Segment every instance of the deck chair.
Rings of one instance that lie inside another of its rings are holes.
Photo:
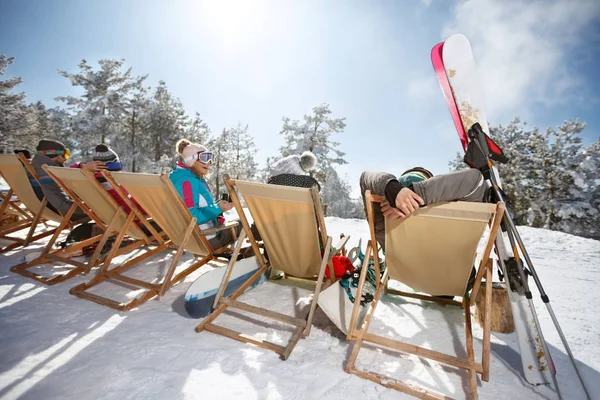
[[[18,207],[22,212],[23,218],[14,223],[0,227],[0,239],[8,240],[14,243],[0,249],[0,254],[22,246],[24,247],[35,241],[55,233],[56,229],[46,223],[50,221],[60,224],[65,220],[62,215],[54,212],[46,207],[47,199],[39,200],[30,184],[28,173],[39,183],[37,175],[28,160],[21,154],[5,154],[0,156],[0,173],[10,188],[6,198],[10,199],[13,194],[17,196],[23,207]],[[25,239],[11,235],[24,229],[28,229]],[[10,202],[3,201],[1,211],[6,212],[12,206]],[[68,221],[67,226],[74,227],[72,223]],[[43,228],[41,232],[37,230]]]
[[[126,192],[134,198],[139,205],[162,229],[161,235],[165,240],[151,253],[142,254],[136,263],[162,251],[176,251],[161,282],[148,282],[121,274],[132,266],[130,261],[109,271],[106,263],[102,265],[97,274],[91,281],[73,288],[71,293],[83,298],[123,311],[136,307],[157,296],[162,296],[173,286],[199,268],[215,258],[214,253],[223,249],[213,249],[204,235],[235,227],[231,223],[221,227],[201,231],[199,227],[166,175],[159,175],[121,172],[110,173],[104,170],[102,174],[140,220],[144,216],[139,208],[132,202]],[[145,290],[141,295],[125,304],[88,292],[92,288],[107,280],[113,280],[122,282],[133,288]],[[197,260],[177,274],[174,273],[185,250],[192,253]]]
[[[373,195],[366,191],[367,213],[371,238],[364,258],[372,258],[377,279],[376,291],[361,328],[357,328],[356,319],[359,312],[359,303],[355,301],[348,336],[353,342],[353,347],[345,367],[345,371],[420,398],[448,398],[442,395],[372,371],[358,370],[355,365],[359,352],[364,342],[415,355],[460,368],[468,370],[470,395],[475,398],[477,388],[476,373],[482,374],[482,381],[489,381],[492,277],[492,266],[490,255],[505,208],[504,203],[491,204],[485,203],[457,202],[443,203],[422,208],[404,220],[386,220],[385,235],[386,239],[385,260],[385,271],[381,274],[378,252],[372,249],[376,243],[373,213],[373,204],[383,202],[383,197]],[[465,314],[467,359],[462,358],[417,346],[368,332],[373,315],[385,288],[386,279],[394,279],[422,292],[438,295],[461,296]],[[470,310],[474,303],[484,275],[486,288],[482,363],[475,362]],[[476,257],[478,244],[488,224],[490,224],[490,232],[485,245],[470,297],[466,291],[467,283]],[[360,298],[365,282],[367,268],[362,269],[357,291],[356,298]],[[435,251],[431,251],[431,243],[435,243]]]
[[[324,279],[325,269],[328,264],[332,283],[335,275],[330,260],[332,255],[338,251],[331,249],[331,237],[327,236],[318,190],[315,185],[312,189],[263,184],[230,179],[226,174],[224,181],[237,211],[244,229],[242,234],[247,235],[256,254],[260,254],[259,248],[243,210],[238,193],[242,195],[262,239],[270,261],[265,261],[262,256],[257,257],[261,268],[228,298],[222,297],[236,262],[230,263],[217,293],[214,305],[215,311],[201,322],[196,328],[197,333],[204,330],[223,335],[242,342],[249,343],[274,351],[279,354],[282,360],[287,359],[302,335],[309,336],[313,316]],[[269,266],[295,277],[310,278],[317,275],[316,286],[309,310],[304,318],[294,317],[238,301],[237,298],[266,271]],[[248,312],[292,325],[296,328],[286,347],[264,340],[254,338],[213,323],[216,318],[229,307]],[[320,233],[324,245],[324,255],[320,252],[317,219],[321,228]],[[340,247],[349,239],[344,238]],[[238,251],[239,243],[234,253]]]
[[[156,237],[149,238],[135,223],[136,215],[131,212],[129,216],[124,211],[101,185],[89,171],[77,168],[51,167],[44,165],[44,169],[48,174],[74,202],[73,206],[67,215],[62,221],[52,237],[40,255],[36,259],[12,267],[11,271],[27,276],[45,284],[52,285],[66,280],[80,274],[88,274],[93,267],[105,263],[109,265],[113,257],[126,253],[134,249],[151,243]],[[62,231],[67,227],[70,215],[78,206],[100,229],[103,233],[57,250],[53,248]],[[34,266],[57,262],[71,265],[75,267],[64,273],[49,278],[31,271]],[[88,261],[83,262],[72,259],[80,254],[83,247],[95,245],[95,249]],[[107,242],[116,236],[116,240],[107,255],[101,257],[101,252]],[[121,249],[120,245],[125,235],[136,240]],[[146,224],[145,218],[140,222]],[[151,232],[156,233],[152,228]]]

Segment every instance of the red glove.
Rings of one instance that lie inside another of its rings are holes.
[[[226,220],[224,216],[220,215],[216,217],[218,218],[217,219],[218,225],[222,225],[225,224]]]

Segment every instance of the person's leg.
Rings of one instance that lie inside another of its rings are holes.
[[[228,230],[221,231],[219,235],[209,240],[209,241],[214,251],[229,244],[234,241],[233,235],[231,229],[226,229]],[[241,224],[239,224],[234,227],[236,238],[238,238],[242,228]]]

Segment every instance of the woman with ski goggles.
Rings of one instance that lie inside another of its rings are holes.
[[[225,199],[215,203],[206,179],[213,161],[213,154],[205,146],[182,139],[176,145],[176,150],[182,161],[177,163],[178,167],[170,174],[169,178],[180,195],[191,214],[196,220],[202,230],[216,227],[226,222],[223,213],[233,209],[233,204]],[[214,234],[210,234],[206,236],[213,249],[219,249],[233,242],[234,238],[238,236],[241,230],[241,226],[237,224],[235,237],[230,229],[224,230]]]

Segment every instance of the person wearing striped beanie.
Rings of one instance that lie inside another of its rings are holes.
[[[102,162],[106,164],[111,163],[120,163],[120,160],[116,152],[104,144],[98,144],[95,148],[92,157],[93,161],[98,161]],[[115,165],[115,169],[109,169],[112,170],[117,170]]]

